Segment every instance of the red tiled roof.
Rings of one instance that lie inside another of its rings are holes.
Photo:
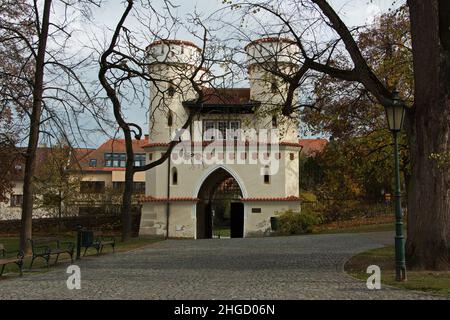
[[[250,88],[232,88],[222,89],[203,87],[202,91],[204,95],[203,104],[206,105],[220,104],[223,105],[236,105],[248,103],[250,102]]]
[[[295,202],[297,201],[301,201],[301,199],[299,197],[295,196],[290,196],[286,197],[267,197],[249,198],[245,198],[241,199],[241,201],[246,202],[251,202],[256,201],[254,202],[264,201],[262,202],[272,201],[276,202],[281,201],[291,201]]]
[[[104,167],[104,153],[112,152],[125,153],[125,144],[124,139],[110,139],[96,149],[84,148],[74,148],[71,150],[70,163],[72,171],[81,169],[87,171],[102,171],[106,172],[115,171],[124,171],[126,168],[118,168]],[[16,155],[11,164],[12,176],[12,180],[22,180],[24,175],[25,163],[25,157],[22,155],[26,152],[26,148],[22,147],[17,147],[13,151]],[[52,151],[61,149],[50,147],[38,147],[36,153],[36,164],[44,163],[52,157]],[[133,140],[133,148],[135,153],[145,153],[143,146],[148,143],[148,136],[144,139],[140,140]],[[89,163],[91,159],[97,159],[97,167],[90,167]],[[36,174],[39,175],[39,164],[36,170]]]
[[[158,198],[151,196],[142,196],[139,201],[142,202],[187,202],[197,202],[201,199],[195,198],[187,197],[183,197],[163,198]]]
[[[122,167],[107,167],[99,166],[97,161],[97,167],[86,167],[82,168],[82,170],[87,171],[104,172],[121,171],[126,171],[126,168]]]
[[[25,163],[25,159],[24,155],[26,150],[26,148],[13,148],[10,150],[8,150],[8,154],[10,151],[13,155],[10,162],[9,162],[7,166],[3,167],[5,168],[5,171],[8,167],[11,173],[11,179],[14,180],[22,180],[24,176]]]
[[[247,50],[248,47],[257,43],[274,42],[282,42],[294,44],[298,43],[294,40],[289,38],[283,37],[267,37],[258,39],[252,41],[244,47],[244,50]]]
[[[303,148],[301,153],[308,156],[312,156],[322,152],[328,142],[326,139],[299,139],[299,143]]]
[[[75,155],[78,159],[82,159],[83,158],[96,149],[90,148],[74,148],[73,150],[75,154]]]
[[[104,167],[105,153],[126,153],[125,139],[110,139],[105,142],[99,147],[84,155],[84,156],[79,162],[81,166],[82,170],[89,171],[103,171],[107,172],[112,171],[123,171],[125,168],[118,168]],[[144,139],[138,140],[133,139],[132,144],[134,153],[145,153],[143,146],[148,144],[148,135]],[[97,167],[90,167],[89,163],[91,159],[95,159],[97,163]]]
[[[125,139],[109,139],[98,148],[94,151],[121,153],[126,152]],[[135,153],[144,152],[142,148],[142,146],[148,143],[148,141],[145,137],[145,139],[138,140],[134,139],[132,141],[133,149]]]
[[[149,45],[148,44],[147,49],[152,47],[156,45],[162,44],[166,44],[185,45],[194,47],[200,51],[201,51],[200,47],[199,47],[194,43],[190,41],[185,40],[167,39],[161,39],[155,41]]]
[[[197,198],[188,197],[184,197],[164,198],[158,198],[151,196],[144,196],[140,198],[140,202],[168,202],[166,201],[173,202],[197,202],[201,200]],[[281,201],[290,201],[294,202],[302,200],[298,197],[294,196],[290,196],[286,197],[274,197],[246,198],[242,198],[241,201],[246,202],[267,202],[272,201],[276,202]]]
[[[73,166],[79,165],[80,161],[81,161],[95,149],[83,148],[74,148],[71,150],[69,150],[67,146],[65,149],[67,153],[62,154],[60,148],[54,147],[39,146],[36,150],[36,161],[37,165],[35,173],[38,177],[42,172],[42,164],[47,162],[54,157],[69,156],[69,151],[70,153],[70,161]],[[15,156],[11,166],[13,180],[22,180],[24,177],[25,163],[25,159],[24,155],[26,151],[26,147],[19,147],[14,149]]]

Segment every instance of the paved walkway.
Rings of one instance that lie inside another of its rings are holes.
[[[358,252],[379,246],[387,241],[391,242],[394,236],[388,232],[376,234],[344,234],[242,239],[184,240],[170,240],[154,244],[146,248],[126,253],[120,253],[82,259],[79,265],[81,269],[81,290],[68,290],[66,286],[67,275],[64,267],[57,268],[48,273],[29,275],[0,281],[0,299],[190,299],[428,299],[434,297],[424,294],[385,287],[376,291],[368,290],[363,282],[353,279],[342,272],[343,264],[349,257]]]

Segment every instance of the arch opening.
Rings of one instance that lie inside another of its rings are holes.
[[[197,197],[199,201],[196,206],[197,234],[197,239],[214,238],[243,237],[244,219],[244,206],[241,200],[243,197],[243,192],[238,182],[228,171],[223,168],[218,168],[208,175],[199,189]]]

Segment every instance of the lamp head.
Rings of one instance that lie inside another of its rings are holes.
[[[393,104],[385,106],[386,115],[389,129],[393,132],[398,132],[402,130],[405,113],[405,106],[403,102],[399,97],[399,93],[395,90],[392,94],[392,98]]]

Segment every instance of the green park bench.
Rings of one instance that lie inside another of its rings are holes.
[[[0,244],[0,264],[1,268],[0,271],[0,275],[1,277],[3,273],[6,266],[6,265],[11,264],[15,264],[19,267],[20,275],[22,275],[22,271],[23,261],[24,255],[22,251],[13,251],[9,252],[5,250],[4,244]],[[13,254],[15,255],[10,255]]]
[[[49,261],[52,255],[56,255],[55,264],[57,263],[58,259],[61,254],[66,254],[70,255],[71,261],[73,264],[73,257],[75,246],[73,242],[66,241],[62,241],[57,239],[28,239],[31,245],[32,255],[32,259],[30,265],[31,270],[33,263],[36,258],[42,258],[46,260],[47,268],[49,265]]]
[[[115,252],[115,246],[116,242],[114,237],[110,236],[104,236],[98,231],[94,236],[94,231],[88,230],[82,230],[81,233],[81,247],[85,249],[83,256],[85,256],[88,249],[92,247],[96,249],[98,255],[102,252],[103,248],[108,245],[112,247],[113,253]]]

